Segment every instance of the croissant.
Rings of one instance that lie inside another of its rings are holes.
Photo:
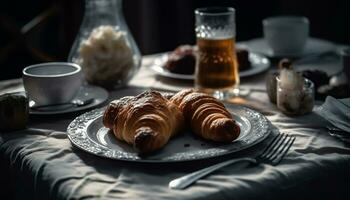
[[[206,94],[195,92],[191,89],[187,89],[179,92],[172,97],[170,101],[177,105],[182,112],[184,116],[185,120],[191,128],[194,133],[199,136],[205,139],[220,142],[230,142],[234,140],[239,136],[240,132],[240,128],[222,103],[213,97]]]
[[[163,147],[169,140],[172,137],[181,131],[184,126],[184,119],[182,114],[177,106],[162,96],[159,92],[153,91],[147,91],[135,97],[125,97],[111,102],[106,109],[103,116],[103,123],[105,127],[112,129],[115,136],[118,139],[134,146],[141,154],[150,153]]]

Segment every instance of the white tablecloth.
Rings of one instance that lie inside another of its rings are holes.
[[[67,126],[79,113],[75,113],[61,116],[39,117],[31,117],[28,129],[10,133],[0,133],[1,184],[3,184],[0,199],[4,199],[10,196],[16,199],[246,199],[284,199],[329,198],[336,199],[344,195],[350,175],[350,145],[330,136],[324,127],[328,123],[314,113],[303,116],[292,118],[286,116],[277,111],[275,105],[270,104],[264,91],[263,75],[259,75],[253,79],[246,79],[242,81],[243,86],[257,89],[248,98],[237,101],[257,110],[265,115],[271,122],[273,126],[279,130],[296,136],[296,140],[291,149],[283,161],[277,166],[261,164],[257,166],[229,166],[222,169],[184,190],[172,190],[167,187],[168,183],[172,179],[208,165],[232,157],[253,156],[263,149],[270,137],[265,141],[242,152],[212,160],[167,164],[145,164],[131,163],[105,159],[84,152],[72,146],[66,135],[65,130]],[[159,88],[173,90],[191,86],[191,83],[171,85],[159,78],[155,78],[153,73],[146,67],[150,59],[146,59],[140,72],[130,84],[132,86],[110,93],[111,99],[138,93],[144,89],[134,87],[140,85],[151,88]],[[3,92],[9,87],[13,89],[16,84],[3,82],[1,87]]]

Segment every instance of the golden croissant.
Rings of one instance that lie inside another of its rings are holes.
[[[222,103],[213,97],[206,94],[195,92],[190,89],[179,92],[169,99],[176,105],[177,105],[182,112],[186,121],[196,135],[203,137],[205,139],[220,142],[230,142],[234,140],[239,136],[240,132],[240,128]]]
[[[104,113],[103,119],[103,123],[105,127],[112,129],[116,138],[134,146],[140,153],[150,153],[163,147],[169,140],[173,136],[180,132],[184,126],[184,119],[182,114],[177,106],[162,96],[159,92],[153,91],[148,91],[134,97],[125,97],[111,102],[108,106]]]

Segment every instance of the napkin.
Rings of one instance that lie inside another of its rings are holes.
[[[350,98],[342,99],[336,99],[328,95],[324,103],[319,107],[315,109],[315,112],[328,121],[334,126],[344,131],[348,132],[350,137]]]

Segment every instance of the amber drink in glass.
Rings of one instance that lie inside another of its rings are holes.
[[[235,11],[233,8],[225,7],[216,7],[212,8],[200,8],[195,10],[196,22],[196,34],[198,50],[198,56],[196,64],[195,77],[195,86],[197,90],[213,95],[219,98],[225,98],[232,95],[235,89],[238,89],[239,84],[238,63],[237,65],[235,46]]]

